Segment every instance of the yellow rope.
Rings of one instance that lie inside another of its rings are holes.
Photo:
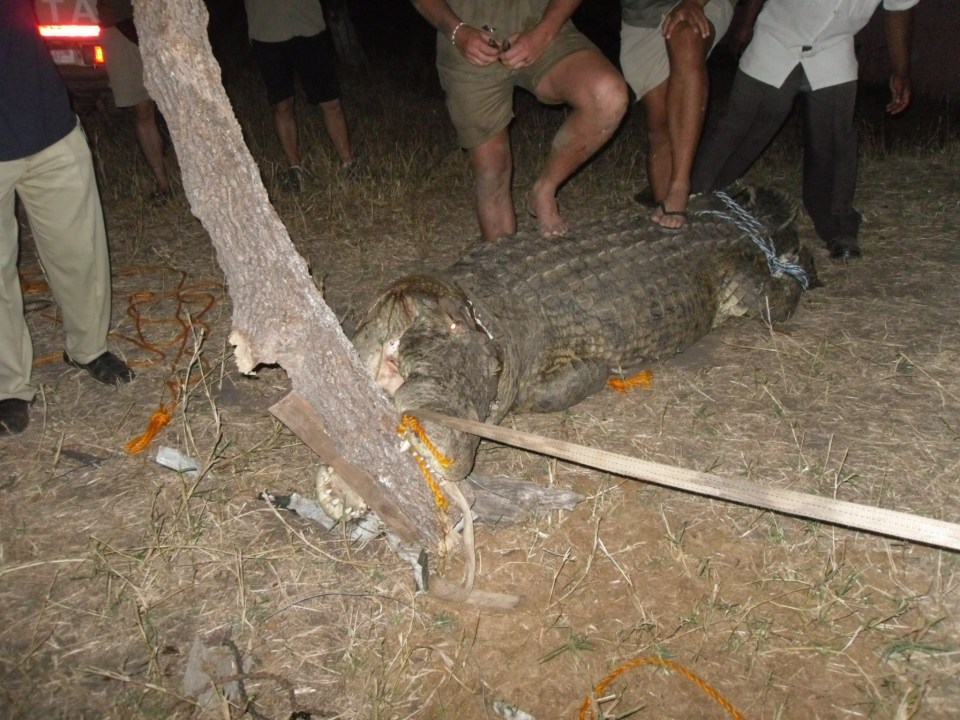
[[[683,676],[697,685],[730,714],[735,720],[746,720],[745,716],[735,709],[733,705],[697,675],[675,662],[655,656],[644,656],[627,661],[616,668],[594,687],[594,697],[600,697],[611,682],[629,669],[645,665],[658,665],[669,669]],[[579,715],[579,720],[592,720],[594,716],[589,695],[582,704]]]
[[[612,388],[620,392],[626,392],[627,390],[637,386],[650,387],[652,383],[653,374],[651,370],[645,370],[628,378],[610,378],[606,383]]]

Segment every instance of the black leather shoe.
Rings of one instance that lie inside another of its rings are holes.
[[[858,259],[863,256],[856,237],[842,236],[844,237],[833,238],[826,243],[832,258],[840,260],[847,261]]]
[[[107,385],[120,385],[130,382],[135,376],[131,368],[124,362],[109,351],[102,354],[90,362],[85,364],[79,363],[71,358],[65,351],[63,357],[64,362],[74,367],[85,370],[94,380]]]
[[[29,408],[30,402],[21,399],[13,398],[0,400],[0,436],[7,435],[13,435],[21,433],[26,429],[29,423]]]

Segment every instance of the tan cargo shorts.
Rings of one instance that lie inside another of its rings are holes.
[[[104,28],[101,38],[106,58],[106,66],[115,106],[121,108],[134,106],[150,98],[144,86],[142,60],[139,47],[115,27]]]
[[[519,71],[511,70],[498,62],[485,67],[477,67],[469,63],[451,43],[448,36],[437,34],[437,66],[441,83],[446,95],[446,104],[461,146],[468,149],[481,145],[510,124],[513,117],[513,89],[519,87],[536,95],[535,89],[540,80],[560,61],[572,54],[584,50],[597,50],[596,46],[576,29],[571,22],[567,22],[537,61]],[[494,35],[501,41],[536,24],[547,4],[547,0],[451,0],[450,5],[461,20],[474,27],[495,27]]]

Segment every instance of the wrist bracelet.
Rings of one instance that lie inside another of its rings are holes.
[[[455,41],[458,31],[468,23],[461,21],[454,28],[451,33],[450,37],[450,41],[452,45],[457,46]]]

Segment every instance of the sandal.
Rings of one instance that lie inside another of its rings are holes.
[[[649,219],[650,223],[656,227],[658,231],[672,235],[679,234],[685,230],[688,218],[686,210],[678,211],[671,211],[667,210],[663,202],[659,202],[656,207],[660,212],[662,217],[681,217],[684,221],[682,225],[675,228],[665,226],[655,220],[650,215]]]

